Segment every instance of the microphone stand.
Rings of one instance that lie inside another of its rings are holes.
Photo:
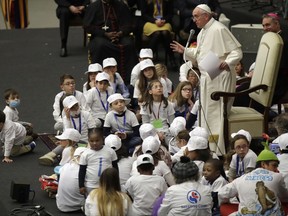
[[[198,82],[197,85],[199,92],[198,114],[198,124],[201,128],[201,113],[200,113],[202,109],[201,98],[201,93],[200,82],[200,78],[198,74],[194,71],[192,67],[193,67],[192,62],[191,65],[192,65],[191,67],[188,63],[187,65],[188,60],[186,58],[186,51],[193,35],[194,35],[195,31],[194,29],[191,29],[190,32],[186,45],[184,49],[183,55],[183,59],[185,63],[193,72],[198,78]]]

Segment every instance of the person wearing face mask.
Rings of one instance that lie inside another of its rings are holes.
[[[84,143],[88,143],[88,130],[92,128],[97,128],[101,127],[101,122],[98,118],[93,118],[91,114],[87,111],[80,108],[78,100],[72,95],[67,97],[63,100],[64,111],[65,115],[63,115],[63,119],[64,131],[68,128],[73,128],[77,130],[78,130],[81,135],[80,140],[86,142]]]
[[[14,122],[17,122],[23,125],[26,129],[26,137],[24,143],[24,144],[28,144],[34,141],[38,138],[38,135],[37,134],[33,132],[33,127],[31,123],[22,121],[19,121],[19,113],[17,109],[19,107],[20,103],[19,93],[14,89],[10,88],[11,89],[6,89],[4,92],[4,97],[6,104],[6,105],[3,111],[4,112],[6,116],[6,120],[10,120]]]
[[[77,100],[75,96],[71,95],[64,98],[63,103],[63,116],[62,114],[64,132],[63,133],[67,130],[73,129],[77,130],[80,134],[80,141],[77,143],[83,144],[87,144],[88,142],[88,130],[92,128],[97,128],[101,127],[101,121],[97,119],[92,118],[90,112],[81,109],[79,105],[79,101]],[[39,158],[39,162],[41,165],[45,165],[50,166],[54,164],[57,155],[61,155],[64,149],[63,145],[58,145],[57,147],[50,152]]]
[[[107,101],[109,102],[111,110],[107,114],[105,118],[103,132],[104,130],[104,136],[108,136],[109,134],[113,134],[117,135],[128,150],[128,151],[132,153],[136,145],[140,145],[142,141],[139,134],[139,123],[135,114],[131,111],[127,109],[126,105],[129,104],[130,100],[126,99],[119,93],[115,93],[108,97]]]

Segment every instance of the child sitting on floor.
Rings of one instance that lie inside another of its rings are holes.
[[[101,129],[96,128],[89,131],[88,135],[88,139],[90,147],[82,154],[79,162],[80,166],[79,173],[79,183],[80,193],[83,195],[87,195],[94,189],[99,187],[99,179],[103,171],[107,168],[112,166],[118,170],[117,160],[117,156],[114,150],[104,145],[104,141],[103,132]]]
[[[128,110],[126,106],[130,100],[125,99],[121,94],[115,93],[110,96],[107,100],[109,102],[111,110],[106,116],[104,124],[104,136],[108,136],[110,134],[116,134],[122,141],[123,145],[125,145],[129,152],[133,152],[136,145],[141,144],[141,139],[139,133],[139,123],[136,116],[132,111]]]
[[[38,135],[33,132],[33,127],[31,123],[27,122],[19,121],[19,113],[17,109],[18,106],[19,108],[20,102],[19,94],[16,90],[12,89],[6,89],[4,93],[4,97],[6,104],[6,105],[3,111],[6,117],[6,120],[10,120],[14,122],[17,122],[21,124],[25,127],[26,131],[26,138],[24,144],[28,144],[37,139],[38,137]]]
[[[6,120],[6,117],[3,111],[0,111],[0,142],[1,146],[4,145],[4,158],[2,162],[10,163],[14,161],[9,157],[12,156],[18,156],[27,153],[31,151],[35,148],[36,144],[33,140],[29,145],[23,145],[26,135],[26,130],[24,126],[17,122],[13,122],[10,120]]]
[[[167,189],[166,183],[163,177],[155,175],[153,175],[154,165],[154,161],[152,156],[148,154],[143,154],[137,157],[137,169],[140,174],[141,175],[133,176],[127,180],[125,187],[127,192],[132,198],[133,202],[132,208],[133,214],[130,215],[151,215],[152,211],[153,205],[156,199],[165,193]]]
[[[232,156],[232,161],[231,161],[228,173],[228,177],[230,182],[246,173],[250,172],[254,169],[256,165],[257,155],[249,148],[251,140],[251,136],[250,133],[244,130],[241,130],[236,133],[231,134],[232,138],[232,144],[234,147],[236,153]]]
[[[90,111],[89,107],[87,106],[85,97],[83,93],[75,89],[75,81],[74,77],[68,74],[65,74],[60,77],[60,87],[62,91],[55,96],[54,104],[53,105],[53,116],[55,121],[54,128],[57,132],[63,132],[63,127],[62,112],[64,107],[63,106],[63,101],[66,96],[73,95],[76,97],[79,102],[81,109],[85,110]]]

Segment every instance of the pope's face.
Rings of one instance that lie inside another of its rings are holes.
[[[209,20],[210,19],[209,14],[206,13],[202,10],[198,8],[195,8],[193,11],[192,15],[193,19],[193,20],[195,23],[197,27],[201,29],[202,28],[206,25]]]

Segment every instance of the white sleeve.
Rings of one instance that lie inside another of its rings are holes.
[[[219,190],[218,193],[219,206],[223,203],[228,203],[230,198],[236,197],[235,196],[239,193],[237,192],[236,183],[237,179],[232,182],[226,185]]]
[[[187,62],[181,65],[179,70],[180,72],[179,76],[179,80],[180,82],[187,81],[188,81],[187,79],[187,75],[189,70],[192,66],[192,62],[191,61],[187,61]]]
[[[164,97],[168,98],[166,97],[168,97],[168,93],[167,86],[165,79],[161,78],[160,77],[160,81],[163,87],[163,93]]]
[[[137,80],[135,84],[134,89],[133,98],[139,98],[139,97],[141,94],[138,86],[139,84],[139,80]]]
[[[72,124],[71,123],[70,118],[69,120],[63,112],[64,115],[62,119],[63,119],[63,128],[64,130],[68,128],[73,128]]]
[[[81,109],[88,111],[90,111],[91,110],[89,106],[87,104],[86,99],[83,93],[81,93],[80,102],[79,100],[81,107]]]
[[[133,67],[131,74],[130,84],[133,86],[135,86],[135,84],[138,78],[140,73],[139,68],[139,63]]]
[[[56,95],[54,100],[53,109],[53,116],[55,121],[58,122],[62,122],[62,119],[60,111],[60,103],[61,93],[60,93]]]
[[[230,70],[233,68],[233,71],[235,66],[242,58],[243,54],[241,48],[238,48],[234,50],[229,53],[226,58],[225,61],[229,66]]]

